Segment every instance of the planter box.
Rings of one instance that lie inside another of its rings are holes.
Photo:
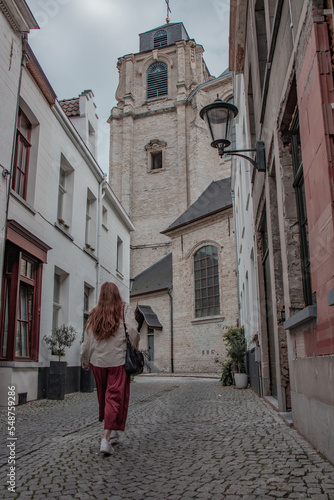
[[[238,389],[243,389],[247,388],[248,384],[248,374],[244,373],[235,373],[234,376],[235,384]]]
[[[66,374],[67,366],[67,362],[63,361],[51,361],[50,364],[49,380],[48,389],[48,399],[60,400],[64,399],[65,394]]]

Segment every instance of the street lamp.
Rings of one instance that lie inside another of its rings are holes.
[[[224,154],[239,156],[250,161],[257,170],[262,171],[266,171],[265,158],[265,150],[263,141],[256,141],[255,149],[235,150],[225,150],[231,144],[230,137],[232,121],[238,114],[238,108],[231,103],[222,101],[217,95],[217,97],[214,102],[204,107],[200,112],[200,116],[206,123],[209,129],[212,139],[211,146],[218,149],[218,153],[222,158]],[[245,152],[256,152],[256,160],[253,159],[243,154]]]

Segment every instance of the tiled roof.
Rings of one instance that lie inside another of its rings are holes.
[[[132,288],[131,297],[142,294],[149,293],[160,290],[164,290],[172,288],[172,252],[135,277]]]
[[[164,234],[172,230],[188,224],[225,209],[232,205],[231,188],[231,178],[227,178],[219,181],[213,181],[197,200],[177,219],[164,231],[161,232]]]
[[[60,100],[59,103],[61,106],[63,110],[68,117],[73,116],[77,116],[80,114],[79,107],[79,97],[76,98]]]

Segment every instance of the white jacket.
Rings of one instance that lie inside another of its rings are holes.
[[[106,367],[121,366],[125,364],[126,342],[125,332],[122,318],[117,332],[107,340],[97,340],[90,328],[85,329],[84,341],[81,350],[81,364],[83,368],[88,368],[90,364],[99,367]],[[132,345],[137,348],[139,343],[140,336],[137,330],[138,326],[133,309],[127,304],[124,305],[124,317],[129,337]]]

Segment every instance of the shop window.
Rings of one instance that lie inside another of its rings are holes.
[[[2,313],[1,322],[2,327],[1,344],[1,355],[3,359],[10,360],[38,360],[39,328],[39,321],[41,301],[41,287],[42,263],[28,254],[12,243],[8,242],[6,248],[5,263],[3,285]]]

